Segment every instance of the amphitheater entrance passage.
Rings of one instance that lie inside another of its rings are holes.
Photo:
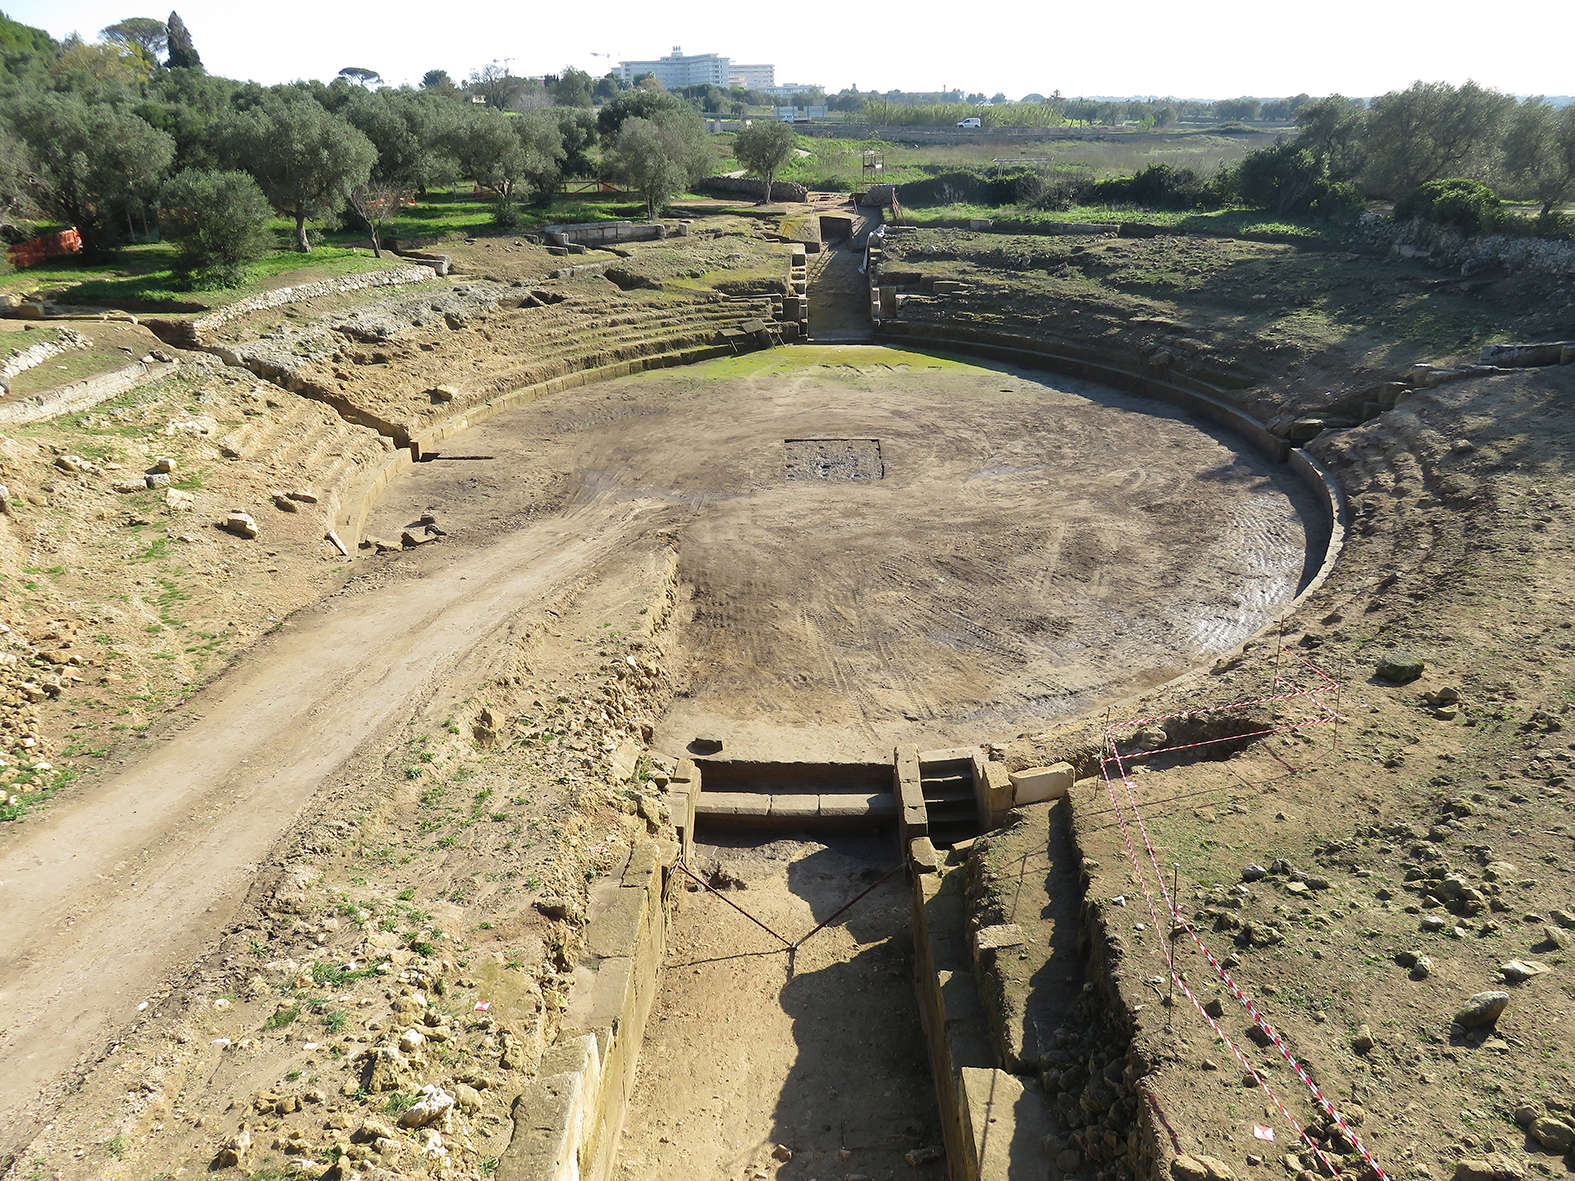
[[[857,1175],[938,1181],[947,1176],[940,1125],[913,983],[913,949],[907,884],[903,873],[890,874],[898,853],[892,832],[717,832],[707,841],[703,821],[689,861],[706,885],[690,882],[671,925],[661,987],[646,1028],[637,1082],[623,1129],[616,1177],[669,1179],[748,1177],[763,1171],[784,1180]],[[784,944],[826,923],[793,950]]]
[[[815,343],[873,341],[873,326],[869,315],[867,282],[861,270],[864,236],[870,227],[865,211],[856,209],[851,199],[834,203],[823,199],[816,201],[822,240],[820,253],[808,256],[809,339]],[[826,198],[825,194],[811,194],[812,198]]]

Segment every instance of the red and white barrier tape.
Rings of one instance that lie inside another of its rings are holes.
[[[1243,992],[1180,911],[1168,888],[1137,800],[1136,789],[1124,761],[1228,741],[1292,731],[1337,720],[1339,716],[1320,695],[1339,688],[1338,683],[1304,659],[1301,663],[1325,682],[1316,688],[1134,721],[1106,724],[1105,741],[1110,753],[1101,752],[1100,767],[1125,846],[1157,932],[1161,927],[1145,872],[1133,845],[1122,806],[1116,795],[1108,767],[1113,763],[1121,777],[1132,813],[1137,823],[1161,895],[1170,913],[1172,926],[1181,925],[1221,980],[1310,1091],[1318,1105],[1381,1181],[1389,1181],[1386,1173],[1285,1044],[1254,1003]],[[1317,718],[1202,742],[1182,744],[1123,756],[1116,747],[1115,728],[1297,698],[1306,697],[1324,712]],[[1330,1158],[1310,1137],[1236,1045],[1206,1011],[1182,976],[1175,970],[1173,952],[1167,959],[1171,979],[1183,992],[1221,1040],[1335,1179],[1341,1176]],[[1275,685],[1294,683],[1288,678],[1275,677]],[[1162,937],[1169,938],[1170,927]]]

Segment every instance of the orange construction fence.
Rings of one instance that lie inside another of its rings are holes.
[[[35,265],[50,257],[81,252],[82,244],[79,232],[74,227],[12,246],[6,250],[7,261],[19,269]]]

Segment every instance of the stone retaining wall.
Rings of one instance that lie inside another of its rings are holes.
[[[1575,275],[1575,241],[1495,234],[1468,235],[1418,220],[1397,223],[1384,216],[1368,213],[1358,221],[1358,230],[1367,241],[1400,257],[1424,259],[1436,265],[1468,275],[1482,271],[1486,264],[1497,264],[1512,271],[1526,269],[1562,276]]]
[[[886,319],[876,323],[876,343],[893,343],[982,356],[1083,378],[1173,405],[1238,434],[1272,462],[1287,464],[1313,495],[1325,536],[1314,538],[1312,544],[1325,547],[1318,572],[1301,588],[1287,610],[1322,584],[1336,561],[1344,539],[1348,510],[1340,486],[1315,459],[1266,427],[1254,417],[1224,401],[1221,391],[1197,384],[1162,379],[1126,368],[1114,359],[1054,350],[1032,337],[975,329],[968,326]]]
[[[660,240],[670,236],[683,236],[687,234],[687,225],[681,222],[673,225],[658,222],[648,223],[636,223],[626,220],[609,221],[545,226],[541,231],[544,241],[551,246],[565,247],[570,245],[601,246],[612,243]]]
[[[500,1181],[604,1181],[612,1174],[619,1136],[633,1088],[645,1026],[658,986],[669,920],[677,894],[672,871],[680,852],[679,841],[649,839],[637,843],[621,872],[591,887],[584,946],[559,1034],[543,1055],[538,1074],[513,1103],[513,1135],[497,1167]],[[693,825],[691,786],[698,788],[698,773],[690,760],[681,761],[669,784],[668,801],[683,842]]]
[[[28,347],[16,350],[0,365],[0,390],[5,389],[5,383],[19,374],[37,366],[50,358],[74,349],[86,347],[87,341],[78,334],[68,329],[61,329],[58,339],[41,341]]]
[[[167,339],[174,336],[184,338],[175,343],[189,345],[201,343],[203,334],[214,330],[231,320],[254,312],[318,298],[371,288],[411,284],[432,278],[437,267],[433,261],[418,265],[413,264],[273,289],[241,300],[203,316],[184,321],[149,322],[149,327]],[[435,255],[432,259],[442,259],[446,270],[447,256]]]
[[[0,424],[10,425],[44,420],[61,414],[86,409],[127,391],[146,381],[163,377],[175,371],[177,364],[137,363],[103,374],[96,375],[37,395],[0,405]]]
[[[365,532],[365,523],[373,505],[405,467],[431,451],[445,439],[503,411],[524,405],[548,395],[598,381],[609,380],[656,368],[672,367],[734,354],[735,345],[703,345],[681,351],[656,353],[589,369],[577,370],[515,390],[458,414],[403,441],[357,490],[345,497],[335,516],[337,534],[350,546],[358,545]]]

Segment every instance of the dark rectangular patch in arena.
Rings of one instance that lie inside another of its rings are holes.
[[[785,440],[784,477],[791,480],[877,480],[885,478],[880,440],[875,438],[810,438]]]

